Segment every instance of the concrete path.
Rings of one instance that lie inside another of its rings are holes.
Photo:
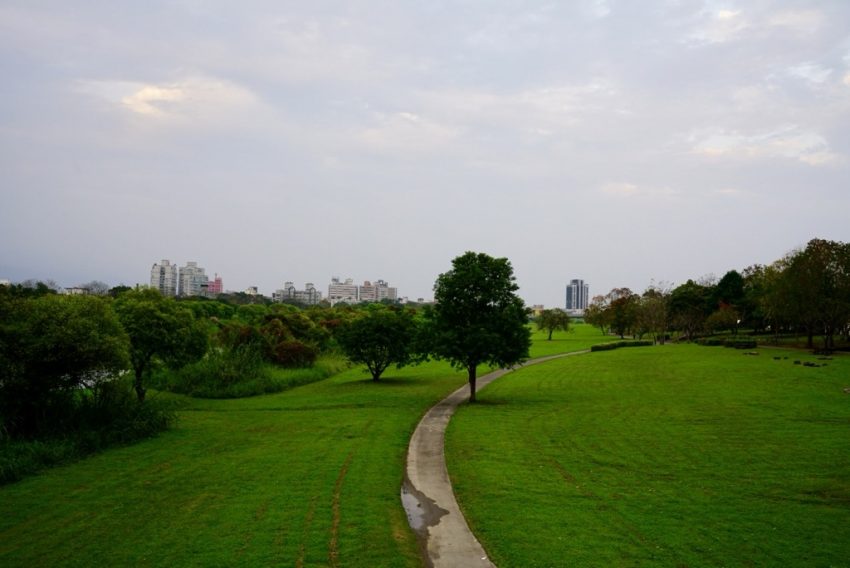
[[[484,550],[470,530],[457,504],[445,464],[444,445],[446,427],[457,406],[469,399],[469,384],[451,394],[429,410],[416,428],[409,444],[406,473],[401,496],[411,527],[417,535],[427,567],[442,568],[496,567],[489,561]],[[477,379],[477,390],[482,389],[491,382],[514,369],[500,369]],[[527,361],[523,367],[554,359],[586,352],[582,351],[537,358]]]

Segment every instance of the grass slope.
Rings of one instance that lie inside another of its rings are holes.
[[[808,368],[793,364],[793,359],[816,360],[800,352],[763,349],[758,357],[727,349],[684,345],[593,353],[544,363],[504,377],[481,392],[481,404],[462,407],[450,423],[447,444],[448,467],[460,502],[473,529],[500,568],[516,566],[832,566],[847,565],[850,554],[850,400],[850,357],[837,357],[825,367]]]
[[[465,374],[452,371],[446,364],[433,363],[389,372],[377,385],[361,370],[352,369],[330,379],[273,395],[234,400],[194,400],[166,394],[183,405],[176,428],[158,437],[130,447],[124,447],[0,488],[0,566],[230,566],[282,564],[292,566],[419,566],[418,550],[398,498],[409,435],[426,409],[465,381]]]

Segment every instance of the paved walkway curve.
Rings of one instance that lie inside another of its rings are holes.
[[[406,473],[401,495],[410,525],[417,535],[427,567],[442,568],[496,567],[489,560],[483,548],[469,529],[455,498],[445,463],[444,446],[446,428],[458,405],[469,398],[469,384],[451,394],[429,410],[422,419],[413,434],[408,449]],[[478,390],[514,369],[501,369],[482,376],[477,381]],[[523,367],[562,357],[589,352],[585,350],[537,358],[525,362]]]

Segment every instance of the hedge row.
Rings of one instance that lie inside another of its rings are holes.
[[[591,352],[612,350],[623,347],[635,347],[652,346],[654,342],[646,340],[640,340],[638,341],[621,341],[595,345],[590,348]]]
[[[753,349],[757,347],[757,341],[750,339],[741,339],[731,338],[727,339],[717,338],[704,338],[695,341],[698,345],[707,346],[721,346],[738,349]]]

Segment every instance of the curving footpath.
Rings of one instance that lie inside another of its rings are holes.
[[[401,493],[402,501],[411,527],[417,535],[426,566],[436,568],[496,567],[487,557],[486,553],[469,528],[460,510],[454,495],[445,462],[444,449],[445,433],[449,420],[458,406],[469,398],[469,384],[451,394],[429,410],[422,419],[414,432],[409,445],[405,478]],[[477,379],[478,390],[514,369],[496,370]],[[537,358],[527,361],[523,367],[559,358],[589,352],[585,350]]]

